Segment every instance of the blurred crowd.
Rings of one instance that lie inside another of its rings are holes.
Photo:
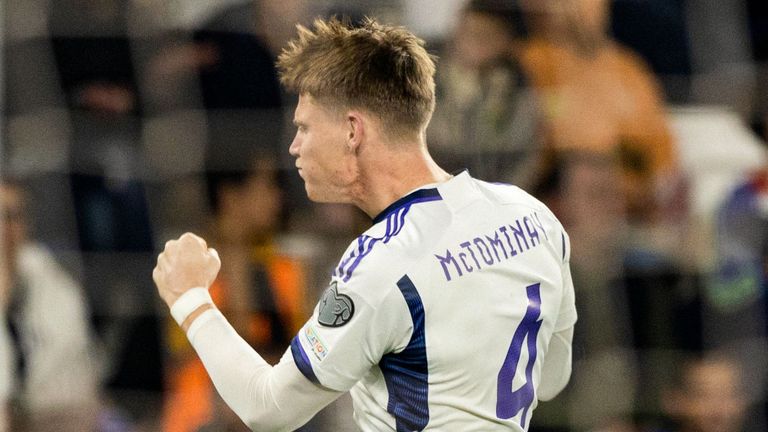
[[[468,169],[476,178],[518,185],[549,205],[568,229],[573,247],[571,263],[579,313],[574,343],[574,374],[563,395],[536,408],[531,432],[758,432],[768,430],[768,137],[768,4],[761,0],[686,1],[682,0],[225,0],[27,0],[0,2],[2,36],[0,175],[0,431],[190,432],[247,430],[219,398],[196,355],[155,294],[150,274],[164,242],[189,230],[203,235],[222,257],[223,269],[211,290],[216,303],[247,341],[272,362],[277,360],[316,303],[341,252],[371,221],[352,206],[309,203],[288,151],[295,97],[280,89],[273,61],[300,24],[314,17],[336,15],[355,23],[368,16],[410,27],[438,58],[437,107],[426,139],[437,162],[452,172]],[[302,431],[353,431],[350,403],[344,397],[314,418]]]

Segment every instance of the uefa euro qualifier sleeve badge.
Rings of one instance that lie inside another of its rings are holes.
[[[339,327],[345,325],[352,317],[354,313],[354,304],[351,298],[347,295],[338,293],[337,282],[334,281],[325,292],[319,303],[318,322],[322,325],[330,327]]]

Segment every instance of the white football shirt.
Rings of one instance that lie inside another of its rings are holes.
[[[296,365],[307,378],[327,388],[340,391],[351,390],[357,423],[364,431],[481,430],[526,430],[536,404],[542,366],[552,334],[573,327],[577,317],[569,268],[569,240],[560,223],[543,204],[515,186],[476,181],[465,172],[434,188],[418,189],[394,203],[375,218],[373,226],[351,244],[334,271],[331,283],[310,319],[290,345]]]

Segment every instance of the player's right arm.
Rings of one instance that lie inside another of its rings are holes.
[[[217,390],[224,400],[233,410],[252,430],[265,431],[291,431],[306,423],[320,410],[340,396],[341,392],[330,390],[312,383],[299,371],[289,349],[277,365],[271,366],[239,336],[231,325],[218,310],[210,309],[199,316],[192,324],[187,334],[190,341],[206,368]]]
[[[220,262],[214,250],[208,249],[204,240],[191,234],[185,234],[178,240],[168,242],[163,253],[159,257],[153,276],[161,297],[170,307],[175,320],[186,330],[187,336],[201,359],[221,396],[242,420],[253,430],[266,431],[286,431],[293,430],[305,423],[316,413],[339,396],[341,392],[330,390],[312,383],[299,371],[289,350],[277,365],[271,366],[239,336],[230,324],[216,308],[207,292],[220,267]]]

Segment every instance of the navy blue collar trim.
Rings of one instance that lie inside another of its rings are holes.
[[[424,202],[442,200],[442,197],[436,188],[431,188],[429,189],[419,189],[397,200],[386,208],[373,219],[373,223],[374,225],[382,221],[391,214],[399,209],[417,202]]]

